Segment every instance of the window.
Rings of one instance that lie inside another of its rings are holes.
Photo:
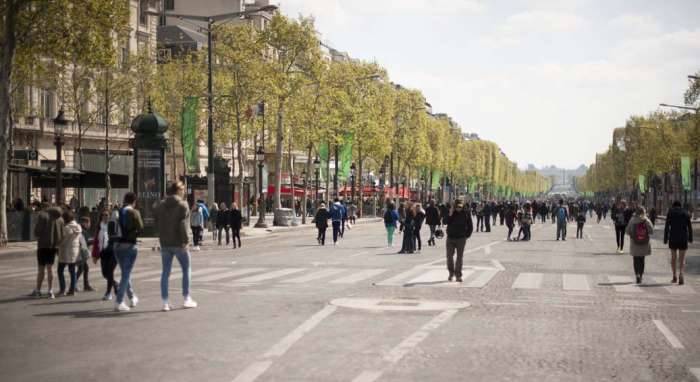
[[[41,106],[40,104],[41,110],[41,117],[46,118],[54,118],[56,114],[54,104],[54,94],[50,90],[46,89],[42,89],[41,92],[41,100],[40,98]]]
[[[148,0],[140,0],[139,3],[139,20],[140,24],[145,25],[147,24],[148,16],[146,12],[147,12],[148,8]]]
[[[175,8],[175,0],[165,0],[165,10],[174,10]]]

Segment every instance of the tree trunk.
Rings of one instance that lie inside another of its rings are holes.
[[[109,153],[109,126],[111,110],[109,95],[109,88],[111,76],[108,70],[105,73],[105,104],[104,106],[105,110],[104,116],[105,138],[105,196],[106,206],[109,206],[111,201],[111,190],[110,167],[111,159]]]
[[[292,152],[292,136],[290,131],[289,138],[288,151],[289,169],[290,187],[291,191],[291,195],[290,197],[291,201],[290,206],[295,217],[296,213],[295,207],[296,203],[295,196],[294,172]]]
[[[17,14],[19,11],[19,6],[16,1],[12,0],[6,5],[4,17],[4,28],[0,59],[0,101],[0,247],[6,247],[8,238],[7,233],[7,216],[6,212],[8,168],[8,140],[11,138],[9,133],[11,124],[10,95],[9,91],[12,85],[12,66],[16,45],[16,30]]]
[[[363,217],[363,188],[364,188],[362,179],[363,169],[363,160],[361,147],[358,147],[358,151],[359,173],[359,196],[358,217]],[[354,183],[357,183],[355,178]]]
[[[330,144],[328,144],[328,149],[326,161],[327,166],[326,170],[327,170],[325,182],[326,184],[326,194],[325,199],[326,203],[329,208],[331,203],[330,196],[330,165],[331,155]]]
[[[243,192],[244,178],[243,155],[241,135],[241,129],[239,113],[237,113],[237,133],[236,137],[237,159],[238,164],[239,168],[239,197],[238,199],[239,209],[242,209],[244,205],[243,202]]]
[[[283,126],[284,108],[284,100],[280,98],[277,113],[277,128],[276,141],[275,164],[274,168],[275,172],[275,188],[273,204],[273,210],[281,208],[281,174],[283,154],[284,134]]]
[[[313,145],[309,144],[307,152],[306,175],[304,178],[304,191],[302,203],[302,224],[306,224],[306,219],[308,211],[307,212],[308,192],[308,180],[311,175],[311,164],[312,146]]]

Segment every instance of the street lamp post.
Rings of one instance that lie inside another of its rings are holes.
[[[68,121],[65,119],[63,107],[61,107],[57,116],[53,121],[54,125],[54,143],[56,147],[56,170],[55,193],[55,200],[57,205],[63,205],[64,203],[62,167],[63,169],[62,158],[62,149],[65,142],[64,137],[64,131]]]
[[[308,187],[307,180],[307,174],[305,168],[302,172],[301,176],[301,180],[303,185],[303,196],[301,204],[302,204],[300,207],[302,215],[302,224],[306,224],[307,206],[307,196],[308,198],[307,191]]]
[[[350,169],[351,177],[351,203],[354,203],[355,199],[355,180],[356,168],[355,163],[352,163]]]
[[[320,186],[319,182],[320,170],[321,163],[318,157],[318,155],[313,162],[315,174],[315,204],[316,208],[318,207],[319,199],[319,190]]]
[[[267,228],[267,225],[265,221],[265,205],[263,187],[263,170],[265,158],[265,153],[263,147],[259,146],[256,152],[256,159],[258,163],[259,194],[259,203],[258,210],[259,214],[258,221],[255,225],[255,228]]]
[[[279,8],[275,5],[268,5],[263,7],[247,11],[229,13],[210,16],[179,14],[167,12],[148,12],[148,14],[159,16],[174,17],[183,20],[192,20],[206,23],[206,27],[200,27],[200,30],[205,30],[207,34],[207,108],[208,115],[207,122],[207,132],[208,136],[207,141],[208,155],[207,184],[208,190],[207,197],[209,206],[216,201],[214,200],[215,190],[214,163],[213,116],[213,78],[212,59],[213,51],[212,46],[213,40],[212,31],[218,21],[220,25],[240,17],[260,12],[273,11]]]

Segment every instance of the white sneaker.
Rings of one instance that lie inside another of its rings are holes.
[[[198,246],[194,246],[193,249],[193,251],[200,251],[200,247]]]
[[[115,304],[115,308],[114,311],[117,312],[126,312],[130,311],[130,308],[123,302],[120,304]]]
[[[138,297],[135,295],[131,298],[130,307],[136,307],[139,301]]]
[[[185,298],[185,299],[183,304],[184,308],[188,309],[191,308],[195,308],[198,306],[197,302],[190,297]]]
[[[111,301],[112,299],[113,298],[111,293],[107,293],[109,294],[105,294],[102,299],[104,301]]]
[[[48,293],[48,298],[51,299],[55,299],[55,295],[53,291],[51,289]]]
[[[166,301],[162,303],[164,304],[163,305],[162,310],[163,312],[167,312],[171,310],[171,308],[168,302]]]

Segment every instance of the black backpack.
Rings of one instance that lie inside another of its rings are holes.
[[[393,222],[393,217],[390,210],[387,210],[384,215],[384,220],[385,224],[392,224]]]

